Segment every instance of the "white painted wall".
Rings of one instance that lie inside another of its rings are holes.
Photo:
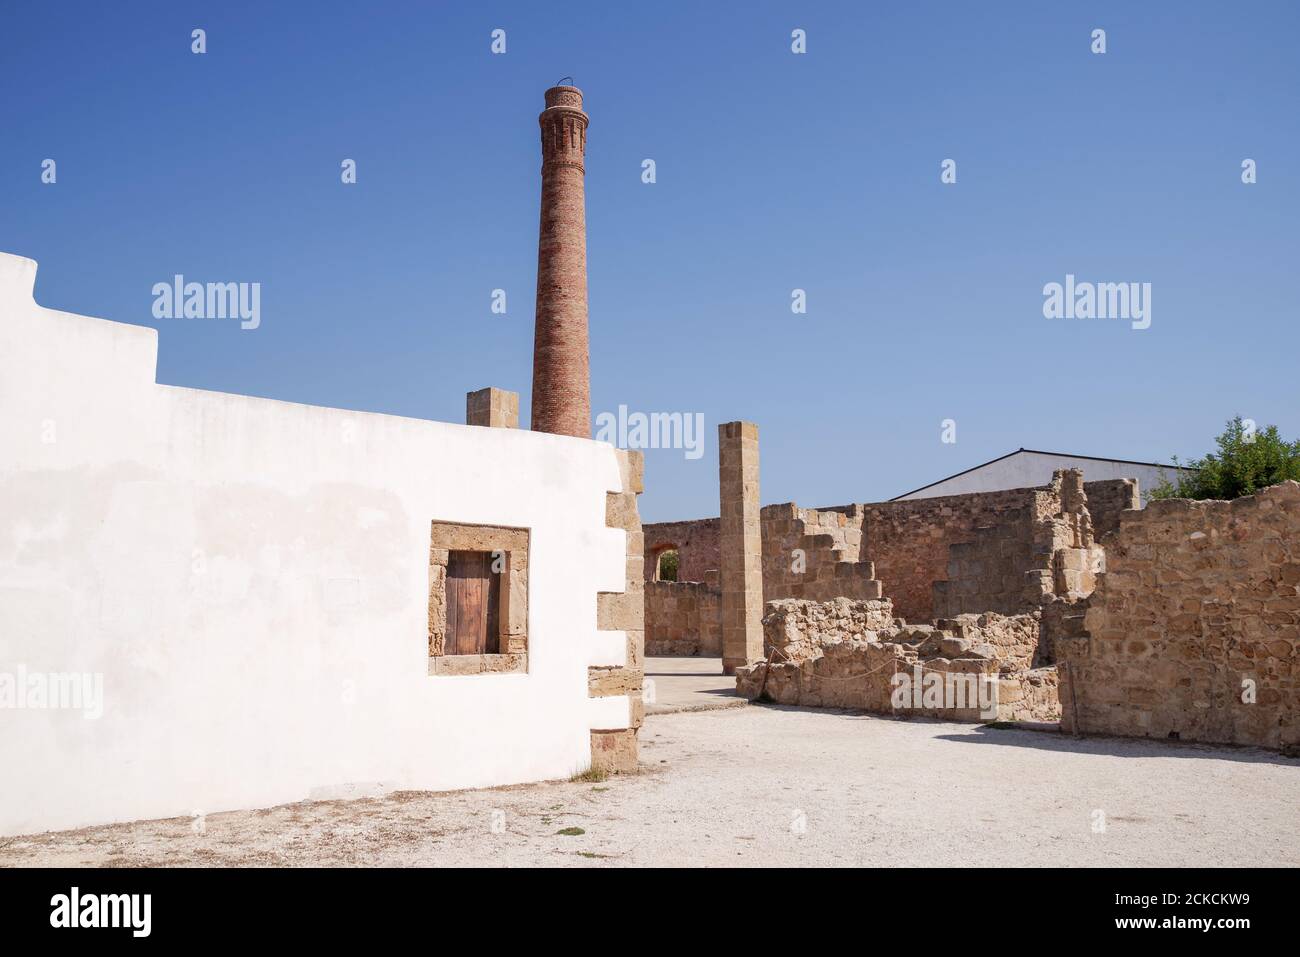
[[[394,788],[453,789],[564,777],[590,765],[589,729],[627,726],[628,698],[588,699],[588,664],[625,664],[624,642],[596,629],[596,592],[624,589],[625,532],[605,527],[605,497],[621,484],[616,450],[603,443],[518,430],[481,428],[314,407],[155,384],[156,330],[42,309],[32,300],[36,263],[0,253],[0,672],[89,672],[103,675],[104,713],[97,721],[69,710],[0,709],[0,835],[268,805],[319,796],[344,796]],[[432,519],[531,528],[529,674],[434,677],[427,674],[428,525]]]
[[[899,497],[903,500],[1041,486],[1050,484],[1055,469],[1081,468],[1086,482],[1126,478],[1137,478],[1144,505],[1146,493],[1160,483],[1161,468],[1124,462],[1027,451],[1022,451],[935,484],[922,490]],[[1178,469],[1168,465],[1164,470],[1170,481],[1175,481]]]

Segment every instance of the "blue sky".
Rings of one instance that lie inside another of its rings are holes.
[[[160,328],[159,381],[310,403],[463,422],[465,392],[490,384],[520,391],[525,421],[530,380],[540,161],[536,118],[546,86],[572,74],[590,113],[587,181],[593,409],[702,412],[709,441],[702,458],[651,450],[641,513],[649,521],[717,514],[716,424],[741,417],[760,424],[763,501],[816,505],[885,499],[1020,447],[1143,460],[1201,454],[1233,413],[1300,435],[1297,311],[1300,127],[1300,6],[1292,3],[485,3],[11,3],[0,36],[0,76],[10,93],[0,150],[0,249],[40,261],[36,298],[46,306]],[[152,318],[152,286],[178,272],[193,280],[261,282],[261,327]],[[1152,283],[1152,324],[1044,319],[1042,287],[1070,273],[1086,281]],[[340,184],[342,159],[357,160],[358,184]],[[507,290],[508,314],[490,313],[492,289]],[[940,184],[940,162],[957,160],[957,184]],[[1241,184],[1242,159],[1258,162],[1258,184]],[[189,52],[194,27],[207,30],[208,53]],[[1107,30],[1107,53],[1090,53],[1090,31]],[[807,290],[807,314],[790,313],[793,288]],[[790,52],[792,29],[807,30],[807,54]],[[39,182],[44,158],[57,160],[57,184]],[[506,29],[507,53],[490,53],[492,29]],[[642,159],[657,161],[657,183],[641,183]],[[945,418],[957,420],[957,443],[940,442]]]

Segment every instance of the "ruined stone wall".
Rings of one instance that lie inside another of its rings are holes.
[[[1057,470],[1050,485],[1032,490],[1026,506],[1005,511],[993,524],[975,529],[973,540],[950,545],[947,578],[933,584],[933,615],[938,618],[988,611],[1011,615],[1037,608],[1058,598],[1076,600],[1090,594],[1104,562],[1104,552],[1095,544],[1090,509],[1081,470]]]
[[[720,594],[714,574],[712,583],[652,581],[645,582],[645,608],[646,654],[652,656],[708,656],[717,657],[721,655],[721,623]]]
[[[787,598],[801,598],[823,602],[838,597],[866,600],[880,599],[883,586],[874,578],[874,565],[869,561],[861,561],[862,519],[861,506],[823,510],[800,508],[792,502],[762,509],[763,587],[765,601]]]
[[[669,547],[676,548],[679,556],[678,582],[702,582],[707,580],[705,573],[719,569],[720,541],[719,519],[713,518],[689,521],[644,524],[643,528],[645,537],[645,581],[657,580],[656,568],[659,553]]]
[[[1066,730],[1284,748],[1300,743],[1300,484],[1289,482],[1234,501],[1157,501],[1140,511],[1122,512],[1117,532],[1107,543],[1107,568],[1089,601],[1083,638],[1058,640],[1056,653],[1062,669],[1063,726]],[[1253,688],[1254,704],[1242,699]]]
[[[822,603],[793,599],[769,602],[764,620],[765,661],[737,670],[737,692],[751,699],[762,698],[789,705],[862,709],[873,713],[917,715],[963,721],[1011,720],[1049,722],[1060,720],[1055,668],[1028,668],[1036,656],[1038,625],[1036,614],[1011,617],[997,615],[965,616],[938,626],[899,626],[888,601],[851,601],[842,598]],[[899,680],[909,681],[917,693],[894,696]]]
[[[718,519],[644,525],[646,538],[645,591],[646,648],[650,655],[718,655],[714,638],[720,626],[713,618],[720,614],[718,561],[720,536]],[[858,561],[861,539],[860,505],[840,510],[802,509],[792,503],[764,507],[760,514],[764,600],[792,597],[823,601],[842,596],[862,600],[880,598],[882,587],[874,578],[873,563]],[[675,545],[679,555],[678,584],[700,583],[696,588],[673,588],[673,583],[655,582],[656,552]]]
[[[1100,541],[1103,537],[1118,528],[1121,514],[1126,509],[1137,509],[1141,507],[1139,484],[1137,479],[1117,479],[1083,483],[1087,497],[1088,507],[1091,516],[1094,536]]]
[[[1052,724],[1059,722],[1061,713],[1059,691],[1059,676],[1057,667],[1049,666],[1017,672],[1000,674],[998,681],[998,720]]]
[[[910,621],[927,621],[936,617],[931,586],[934,582],[948,579],[950,546],[974,541],[980,528],[992,529],[1011,518],[1027,533],[1023,518],[1014,514],[1034,507],[1034,489],[1017,489],[863,505],[862,554],[873,562],[875,575],[881,580],[885,594],[893,601],[897,614]]]
[[[939,618],[950,618],[961,614],[988,611],[1011,614],[1021,610],[1026,601],[1026,574],[1035,566],[1035,542],[1033,514],[1029,508],[1007,510],[999,520],[990,525],[974,528],[972,541],[954,543],[948,547],[948,563],[941,580],[932,582],[932,616]]]
[[[798,661],[817,656],[825,643],[858,638],[871,637],[892,632],[895,620],[891,603],[887,600],[870,600],[852,601],[843,597],[824,602],[790,599],[774,601],[765,606],[764,629],[764,655],[782,661]]]
[[[1059,486],[812,509],[789,503],[767,506],[761,510],[764,601],[798,597],[821,602],[840,597],[867,600],[888,596],[900,618],[921,622],[989,611],[1012,615],[1052,601],[1056,595],[1089,593],[1102,555],[1079,539],[1078,505],[1066,506]],[[719,540],[718,519],[646,524],[646,580],[655,579],[656,551],[671,545],[679,550],[679,581],[716,581]],[[1139,504],[1135,479],[1083,482],[1093,538],[1118,526],[1120,513]],[[671,621],[678,610],[650,605],[675,592],[647,592],[647,647],[678,643],[691,625]],[[1059,609],[1043,620],[1053,629],[1070,610]]]
[[[1050,663],[1050,658],[1044,651],[1041,643],[1042,633],[1040,612],[1034,612],[1008,616],[993,612],[977,615],[965,614],[956,618],[937,621],[935,625],[936,632],[946,633],[963,642],[965,646],[999,662],[999,670],[1006,672],[1032,669]]]

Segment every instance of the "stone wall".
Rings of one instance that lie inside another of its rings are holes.
[[[993,612],[976,615],[961,615],[956,618],[936,621],[935,632],[949,634],[988,657],[996,659],[1004,671],[1028,670],[1049,664],[1051,659],[1041,642],[1042,633],[1040,612],[1034,612],[1009,616]]]
[[[974,528],[970,541],[957,542],[948,546],[948,562],[941,579],[931,583],[932,603],[928,614],[936,617],[952,617],[959,614],[987,611],[1015,614],[1026,602],[1026,576],[1035,566],[1035,532],[1032,507],[1008,509],[990,525]],[[1040,563],[1046,567],[1048,559],[1044,556]]]
[[[934,626],[902,624],[893,617],[890,601],[851,601],[842,598],[822,603],[793,599],[769,602],[764,620],[766,661],[737,670],[737,691],[744,697],[806,707],[841,707],[885,714],[915,715],[962,721],[1013,720],[1051,723],[1059,720],[1055,668],[1028,668],[1037,657],[1037,616],[970,615]],[[916,688],[915,693],[895,694],[901,688]]]
[[[1099,541],[1105,536],[1118,528],[1121,514],[1124,510],[1141,508],[1138,480],[1134,479],[1120,479],[1084,483],[1095,538]]]
[[[1008,510],[990,526],[976,528],[973,540],[950,545],[947,579],[933,583],[933,613],[937,618],[987,611],[1014,614],[1037,608],[1057,597],[1074,600],[1087,596],[1094,588],[1097,574],[1104,566],[1104,551],[1094,542],[1092,520],[1080,470],[1057,470],[1049,487],[1034,489],[1025,507]]]
[[[800,661],[818,656],[824,643],[888,633],[894,629],[894,617],[891,603],[887,600],[869,600],[855,601],[839,598],[823,602],[792,599],[774,601],[767,605],[764,620],[764,655],[782,661]]]
[[[763,586],[765,601],[796,597],[823,602],[838,597],[866,600],[880,599],[883,585],[874,578],[874,565],[869,561],[861,561],[862,521],[861,506],[826,510],[801,508],[792,503],[764,507],[762,514]]]
[[[881,583],[873,578],[873,563],[858,560],[861,538],[860,505],[841,510],[804,509],[789,503],[762,508],[760,516],[764,599],[801,598],[823,601],[838,597],[871,600],[881,597]],[[655,559],[646,558],[645,622],[648,655],[717,655],[721,607],[718,571],[700,568],[710,557],[717,558],[717,520],[647,525],[647,548],[677,545],[679,554],[679,583],[654,581]]]
[[[652,656],[706,656],[717,657],[721,655],[720,592],[714,580],[713,584],[698,582],[645,581],[645,608],[646,654]]]
[[[898,614],[908,620],[927,621],[935,617],[932,586],[934,582],[948,579],[951,546],[975,541],[980,528],[994,529],[1011,517],[1027,535],[1025,513],[1034,506],[1034,489],[1016,489],[1003,491],[870,504],[863,506],[863,552],[874,563],[875,575],[881,580],[885,594],[892,600]]]
[[[657,580],[658,555],[666,549],[673,548],[677,550],[679,558],[677,582],[702,582],[707,580],[707,573],[719,569],[720,541],[719,519],[712,518],[690,521],[645,524],[643,528],[645,537],[645,558],[644,577],[646,581]]]
[[[1287,748],[1300,744],[1300,484],[1289,482],[1234,501],[1157,501],[1140,511],[1122,512],[1115,535],[1107,541],[1107,567],[1089,601],[1082,637],[1058,639],[1056,653],[1062,669],[1063,728],[1075,731]]]
[[[890,598],[897,615],[913,622],[988,611],[1013,614],[1053,601],[1055,595],[1087,595],[1103,559],[1092,540],[1118,526],[1120,513],[1139,504],[1134,479],[1082,482],[1083,496],[1065,504],[1061,485],[911,500],[810,509],[791,503],[767,506],[761,512],[764,599],[803,598],[822,602],[838,596],[857,599]],[[672,545],[679,549],[679,581],[709,581],[719,553],[717,519],[645,525],[647,545],[646,579],[655,578],[654,551]],[[658,636],[654,622],[665,621],[666,609],[646,608],[649,645],[675,640],[669,632]],[[1091,531],[1084,545],[1078,514],[1087,509]],[[647,602],[659,601],[658,595],[647,591]],[[1054,625],[1059,614],[1044,619]]]

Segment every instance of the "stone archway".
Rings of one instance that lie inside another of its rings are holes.
[[[680,580],[679,572],[680,564],[680,549],[676,543],[668,543],[655,546],[651,552],[652,564],[650,571],[650,580],[676,582]]]

